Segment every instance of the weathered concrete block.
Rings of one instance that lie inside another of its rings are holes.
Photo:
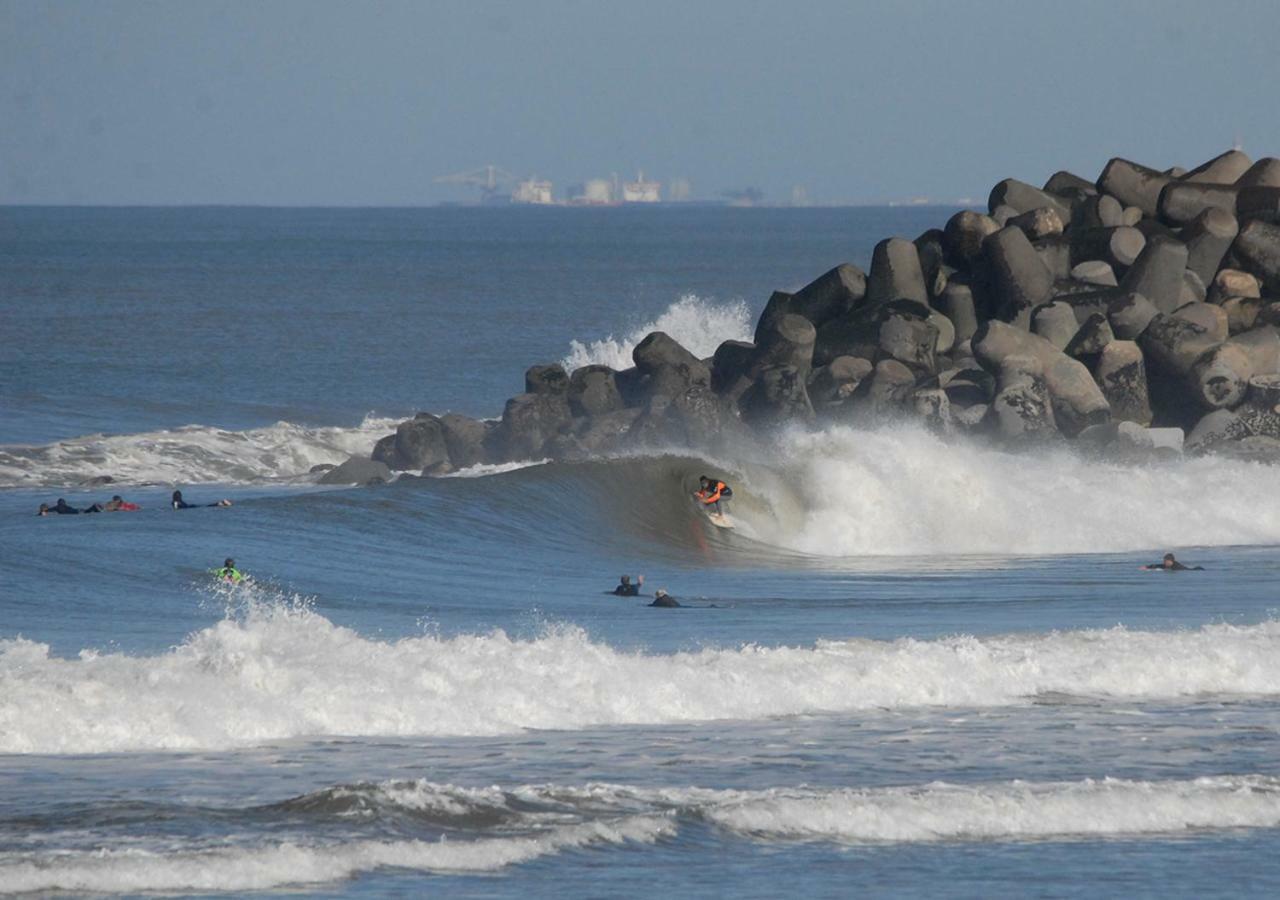
[[[1147,238],[1141,231],[1128,225],[1111,228],[1085,229],[1071,233],[1071,258],[1073,263],[1095,260],[1106,262],[1118,274],[1126,271],[1136,260],[1146,246]]]
[[[984,243],[984,254],[1001,307],[999,315],[1008,322],[1021,312],[1026,312],[1049,299],[1054,285],[1053,275],[1039,257],[1024,233],[1018,228],[1006,227],[988,237]]]
[[[1184,182],[1201,183],[1229,184],[1234,182],[1248,171],[1253,163],[1248,155],[1237,149],[1231,149],[1211,159],[1181,176]]]
[[[1009,207],[1013,212],[1011,219],[1040,208],[1054,210],[1063,224],[1069,224],[1071,220],[1071,208],[1058,197],[1024,182],[1013,179],[1005,179],[997,184],[990,193],[988,206],[993,215],[999,221],[994,212],[1001,207]]]
[[[1104,346],[1094,367],[1094,376],[1110,407],[1112,419],[1135,422],[1144,426],[1149,425],[1152,419],[1148,384],[1143,355],[1137,344],[1131,341],[1111,341]]]
[[[1072,436],[1088,425],[1109,420],[1109,409],[1106,399],[1087,368],[1078,361],[1069,357],[1042,337],[1028,333],[1002,322],[993,320],[983,324],[971,340],[975,357],[987,371],[999,372],[1006,357],[1015,355],[1035,358],[1039,363],[1052,400],[1055,420],[1064,434]]]
[[[1272,157],[1261,158],[1235,181],[1238,187],[1253,187],[1257,186],[1280,187],[1280,160]]]
[[[1096,285],[1117,287],[1118,283],[1113,269],[1108,263],[1102,260],[1088,260],[1079,263],[1072,267],[1070,273],[1070,279]]]
[[[1137,207],[1146,216],[1157,216],[1159,193],[1171,179],[1168,175],[1121,158],[1113,158],[1107,164],[1097,182],[1098,189],[1101,193],[1110,194],[1127,206]]]
[[[1114,299],[1108,307],[1107,316],[1116,337],[1122,340],[1135,340],[1143,333],[1150,323],[1161,312],[1141,294],[1126,292]]]
[[[1233,253],[1240,261],[1245,269],[1258,277],[1267,291],[1271,293],[1280,293],[1280,225],[1254,220],[1246,223],[1242,226],[1232,248]]]
[[[1188,252],[1186,245],[1174,239],[1155,237],[1148,240],[1142,252],[1126,273],[1120,286],[1123,291],[1141,294],[1149,300],[1162,312],[1172,312],[1181,305],[1181,298],[1183,274],[1187,264]]]
[[[817,332],[812,322],[803,316],[794,314],[787,314],[774,319],[759,338],[755,354],[751,364],[753,371],[776,366],[790,366],[798,372],[802,380],[807,378],[812,365]]]
[[[1074,310],[1069,304],[1062,302],[1053,302],[1035,308],[1032,313],[1032,332],[1042,337],[1059,350],[1064,350],[1080,328]]]
[[[924,304],[928,304],[928,295],[917,249],[913,242],[900,238],[889,238],[878,243],[873,252],[871,267],[867,282],[867,305],[874,307],[899,299],[908,299]]]
[[[756,344],[742,341],[725,341],[720,344],[712,358],[711,373],[711,387],[719,395],[734,393],[735,400],[750,384],[751,379],[750,370],[751,364],[756,355]]]
[[[1100,313],[1093,313],[1082,323],[1065,348],[1066,354],[1089,365],[1115,337],[1106,316]]]
[[[1230,184],[1211,184],[1180,182],[1171,182],[1162,189],[1158,200],[1159,214],[1164,222],[1179,227],[1190,222],[1206,210],[1215,208],[1234,216],[1236,209],[1238,188]]]
[[[990,216],[966,210],[954,214],[948,221],[944,230],[943,246],[949,261],[952,265],[968,269],[982,254],[982,245],[986,238],[1001,228]]]
[[[436,416],[426,413],[420,413],[413,419],[402,422],[398,425],[395,433],[376,442],[372,455],[372,461],[385,463],[392,470],[406,470],[427,468],[449,459],[441,420]]]
[[[320,485],[368,485],[389,482],[394,477],[390,468],[383,462],[353,456],[343,463],[325,472],[318,481]]]
[[[956,342],[965,341],[972,337],[978,326],[977,318],[972,290],[968,284],[951,280],[941,296],[941,308],[954,327]]]
[[[859,267],[849,264],[843,264],[828,271],[793,295],[786,311],[805,317],[816,327],[859,308],[866,297],[867,289],[867,277]]]
[[[815,410],[820,414],[845,405],[852,399],[875,368],[869,360],[856,357],[840,356],[827,365],[813,370],[808,385],[808,393]]]
[[[609,367],[600,365],[592,365],[576,369],[570,377],[567,397],[571,413],[575,416],[595,416],[614,412],[624,407],[623,399],[617,385],[615,371]]]
[[[1202,212],[1184,228],[1181,237],[1188,249],[1187,269],[1195,273],[1206,286],[1213,281],[1225,255],[1238,235],[1238,222],[1232,213],[1216,208],[1210,208]]]
[[[1220,269],[1209,284],[1207,302],[1220,304],[1230,297],[1261,298],[1261,283],[1255,275],[1240,270],[1225,268]]]

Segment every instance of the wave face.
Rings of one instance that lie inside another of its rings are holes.
[[[618,370],[630,368],[633,364],[632,353],[634,347],[650,333],[656,331],[665,332],[699,358],[710,357],[723,340],[751,340],[753,331],[751,312],[743,301],[721,304],[711,303],[689,293],[673,304],[659,317],[632,330],[622,337],[609,336],[603,339],[586,342],[572,340],[569,352],[561,362],[568,371],[590,365],[605,365]]]
[[[474,788],[420,781],[341,786],[290,800],[263,810],[222,811],[239,819],[277,811],[312,821],[380,821],[401,830],[436,830],[441,840],[336,840],[282,841],[244,846],[245,836],[217,847],[177,846],[161,851],[110,848],[58,852],[55,865],[22,853],[0,855],[0,890],[17,892],[71,890],[102,892],[218,890],[255,890],[328,882],[385,867],[442,873],[489,872],[579,847],[650,843],[676,837],[685,825],[706,824],[732,837],[760,842],[820,841],[846,845],[951,841],[1006,841],[1166,835],[1211,829],[1280,827],[1280,779],[1255,774],[1167,781],[1105,779],[1074,782],[1009,782],[969,785],[941,783],[894,788],[779,788],[751,791],[701,789],[694,787],[641,788],[605,783]]]
[[[25,487],[75,485],[105,474],[123,484],[257,483],[305,476],[317,464],[340,464],[353,455],[369,456],[377,440],[394,430],[399,420],[369,416],[357,427],[309,427],[286,422],[240,432],[196,425],[170,430],[124,435],[90,435],[43,446],[28,447],[11,445],[0,447],[0,487]]]
[[[224,749],[313,736],[497,735],[528,728],[569,730],[620,724],[652,724],[921,707],[996,707],[1026,704],[1040,695],[1105,696],[1139,700],[1201,695],[1280,695],[1280,621],[1248,626],[1212,625],[1186,632],[1141,632],[1121,628],[987,638],[822,641],[810,646],[714,649],[668,654],[627,653],[591,639],[577,627],[553,628],[534,640],[514,640],[501,631],[452,637],[420,636],[385,643],[335,625],[305,606],[254,603],[160,656],[133,656],[82,651],[78,660],[51,658],[48,646],[22,639],[0,641],[0,752],[65,754],[136,750]]]

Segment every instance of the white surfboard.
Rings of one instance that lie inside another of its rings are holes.
[[[707,517],[711,523],[722,529],[732,529],[736,526],[725,513],[707,513]]]

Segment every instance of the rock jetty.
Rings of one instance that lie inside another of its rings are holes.
[[[974,435],[1016,448],[1066,442],[1102,452],[1214,452],[1280,460],[1280,161],[1231,150],[1190,170],[1154,168],[1114,157],[1094,181],[1060,170],[1039,187],[1010,178],[992,188],[986,213],[966,210],[915,238],[888,237],[875,246],[868,272],[844,262],[794,293],[776,292],[768,299],[751,342],[727,341],[708,359],[700,359],[664,332],[652,332],[634,348],[632,368],[533,366],[497,421],[421,413],[378,442],[371,459],[393,469],[439,474],[475,464],[544,458],[577,459],[637,446],[677,446],[714,452],[766,439],[779,426],[858,425],[891,418],[918,419],[941,432]]]

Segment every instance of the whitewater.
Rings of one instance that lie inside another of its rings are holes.
[[[320,469],[368,452],[402,420],[420,411],[494,418],[536,362],[624,367],[646,333],[661,329],[704,358],[725,339],[746,340],[771,290],[793,290],[844,260],[864,265],[880,237],[919,234],[949,215],[935,209],[688,209],[638,210],[5,210],[17,227],[0,231],[5,280],[0,388],[0,896],[78,895],[574,897],[979,896],[1271,896],[1280,890],[1280,561],[1280,472],[1255,463],[1192,458],[1121,462],[1049,447],[1022,454],[904,424],[786,431],[764,446],[714,453],[673,445],[580,462],[536,460],[357,488],[319,485]],[[710,527],[689,496],[703,473],[733,484],[733,533]],[[37,518],[36,507],[60,497],[83,508],[118,493],[142,507],[135,512]],[[1170,574],[1142,569],[1168,552],[1203,570]],[[229,556],[250,580],[235,588],[210,579]],[[201,504],[229,497],[232,507],[170,510],[172,489]],[[644,597],[613,596],[620,575],[645,576]],[[657,587],[678,598],[681,608],[650,608]]]
[[[526,729],[578,729],[599,725],[656,724],[921,707],[988,707],[1030,703],[1045,695],[1153,700],[1190,696],[1280,696],[1280,623],[1270,621],[1247,627],[1217,625],[1180,633],[1135,632],[1122,627],[1036,636],[956,637],[925,641],[825,640],[814,646],[741,647],[666,654],[626,653],[590,639],[581,628],[564,626],[531,640],[516,640],[501,631],[442,639],[434,635],[379,642],[339,627],[303,605],[251,602],[248,609],[190,637],[184,644],[159,657],[137,657],[83,650],[75,660],[51,659],[47,646],[20,639],[0,643],[0,753],[92,753],[145,750],[222,749],[301,737],[355,736],[494,735]]]

